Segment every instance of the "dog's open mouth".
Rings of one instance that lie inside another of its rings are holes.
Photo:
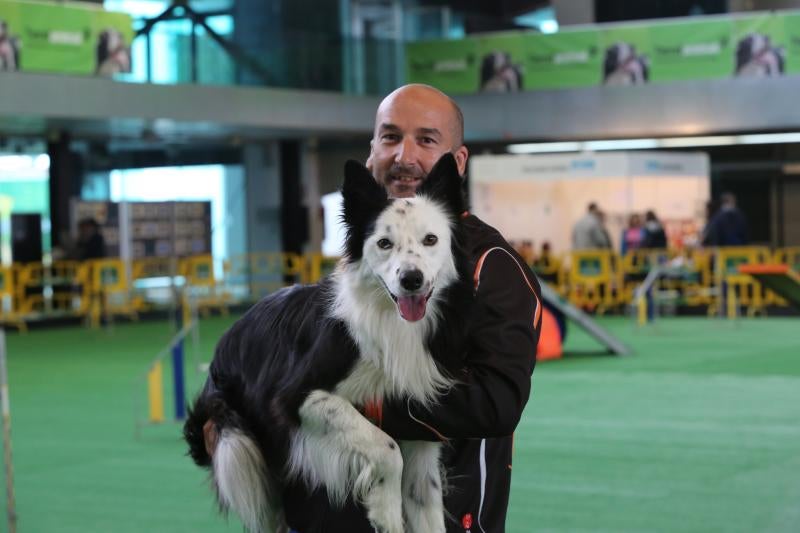
[[[424,317],[426,310],[427,303],[433,292],[432,288],[427,295],[423,294],[418,294],[399,296],[390,293],[398,307],[399,313],[404,320],[411,322],[419,321]]]

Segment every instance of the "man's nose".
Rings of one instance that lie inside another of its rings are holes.
[[[399,145],[395,159],[397,163],[406,164],[413,164],[416,160],[417,145],[414,139],[408,138],[404,138],[402,142]]]

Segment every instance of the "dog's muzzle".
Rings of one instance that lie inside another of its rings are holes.
[[[391,296],[397,305],[400,314],[403,319],[410,322],[415,322],[421,320],[425,315],[427,303],[433,292],[432,286],[428,292],[418,292],[423,289],[424,281],[424,276],[422,272],[416,269],[406,271],[401,274],[400,281],[401,288],[409,293],[400,295],[396,295],[390,291],[388,291]]]

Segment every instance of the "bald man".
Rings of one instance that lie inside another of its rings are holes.
[[[373,421],[397,440],[446,441],[443,457],[449,488],[445,497],[447,531],[453,533],[467,531],[493,533],[504,531],[510,487],[512,436],[529,396],[541,315],[539,283],[523,261],[497,231],[466,212],[463,221],[468,231],[467,253],[472,262],[476,280],[475,313],[470,325],[469,349],[464,355],[464,372],[458,376],[459,382],[430,410],[412,401],[383,402],[380,419]],[[455,102],[443,93],[429,86],[415,84],[399,88],[385,98],[377,110],[373,139],[367,164],[376,179],[394,197],[412,196],[441,156],[449,152],[454,154],[460,174],[465,174],[468,152],[463,143],[463,116]],[[336,532],[373,532],[362,508],[350,501],[343,509],[331,509],[324,488],[311,493],[299,482],[285,490],[284,505],[287,522],[292,529],[301,533]],[[207,431],[208,448],[213,451],[213,428]]]

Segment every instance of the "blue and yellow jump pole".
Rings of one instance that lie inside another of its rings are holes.
[[[177,335],[168,347],[171,353],[175,415],[176,420],[186,419],[185,381],[184,370],[184,350],[186,333],[183,329],[192,323],[191,312],[187,301],[183,300],[176,310]],[[164,380],[164,373],[163,364],[159,356],[147,373],[148,401],[148,418],[151,423],[161,423],[165,421]]]
[[[184,336],[181,336],[172,348],[173,392],[174,390],[175,420],[184,420],[186,417],[185,392],[184,367]],[[182,332],[184,325],[188,325],[191,319],[187,303],[184,298],[180,298],[178,306],[176,310],[176,324],[178,332]]]
[[[165,418],[164,411],[164,398],[162,382],[163,378],[163,370],[161,361],[157,361],[148,373],[147,378],[148,388],[149,422],[158,423],[164,422]]]

